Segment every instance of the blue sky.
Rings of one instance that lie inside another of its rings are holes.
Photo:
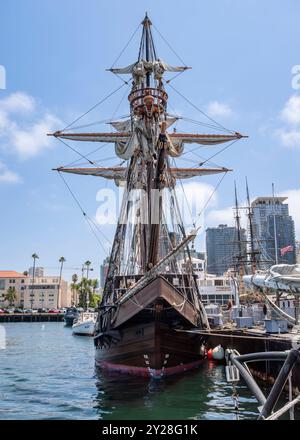
[[[300,185],[299,181],[300,125],[300,91],[292,88],[292,67],[300,64],[299,30],[300,4],[297,0],[267,0],[169,1],[67,0],[6,0],[1,3],[0,30],[0,65],[5,66],[7,81],[6,90],[0,90],[0,268],[23,271],[31,265],[31,253],[37,252],[48,273],[57,271],[59,257],[63,255],[67,260],[68,276],[87,259],[92,260],[96,274],[104,254],[58,175],[50,169],[79,159],[77,155],[67,149],[59,142],[45,136],[47,131],[61,128],[120,85],[120,80],[104,70],[110,67],[147,11],[155,25],[185,62],[194,68],[172,82],[173,86],[227,127],[249,135],[249,139],[239,142],[213,160],[235,170],[224,179],[205,216],[205,227],[232,221],[233,181],[237,181],[242,203],[244,199],[244,179],[247,174],[252,197],[271,194],[271,182],[275,183],[276,193],[289,195],[291,213],[295,218],[297,235],[300,240]],[[89,215],[94,218],[99,204],[96,199],[97,191],[103,187],[113,188],[113,184],[91,177],[65,176]],[[83,123],[111,118],[124,93],[124,89],[84,119]],[[169,89],[171,109],[193,119],[203,120],[202,115]],[[207,198],[220,177],[212,176],[204,180],[198,179],[188,189],[202,192]],[[159,55],[170,63],[178,64],[178,60],[154,29],[153,33]],[[140,35],[140,30],[117,64],[124,66],[135,61]],[[103,160],[103,164],[117,164],[118,160],[105,160],[115,155],[112,146],[104,147],[94,159]],[[84,144],[76,146],[84,155],[94,149],[95,145]],[[100,226],[103,232],[110,240],[113,235],[113,226]],[[129,112],[125,98],[118,109],[118,116]],[[213,153],[207,149],[201,149],[198,153],[206,157]],[[198,244],[203,247],[203,237]]]

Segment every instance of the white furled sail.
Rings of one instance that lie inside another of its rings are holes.
[[[87,175],[106,178],[110,180],[114,180],[117,186],[119,186],[120,182],[125,182],[126,180],[127,168],[123,167],[99,167],[63,168],[64,167],[57,169],[57,171],[66,173],[82,175]],[[225,168],[170,168],[170,175],[175,179],[186,179],[194,177],[216,174],[228,172],[232,170]]]
[[[117,74],[130,74],[138,76],[144,76],[147,72],[157,74],[161,74],[161,77],[165,71],[172,72],[179,72],[184,71],[191,68],[186,66],[172,66],[164,62],[164,61],[160,59],[151,61],[141,60],[137,62],[122,68],[112,68],[107,70]]]
[[[137,121],[133,132],[125,131],[113,133],[79,133],[57,132],[53,134],[56,137],[63,139],[78,141],[115,143],[115,151],[117,156],[125,160],[129,159],[140,148],[146,157],[151,153],[149,145],[153,145],[153,129],[144,126],[143,121]],[[169,142],[168,149],[169,156],[178,157],[183,153],[185,144],[198,144],[208,146],[212,146],[240,139],[240,138],[245,137],[238,133],[228,135],[218,134],[198,134],[176,133],[166,133]],[[127,124],[122,122],[125,126],[117,125],[119,129],[124,128],[129,128]],[[155,139],[157,142],[159,131],[154,132]],[[165,122],[171,125],[174,121],[170,120]]]

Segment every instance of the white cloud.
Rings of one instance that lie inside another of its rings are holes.
[[[276,130],[275,131],[275,136],[277,136],[281,142],[282,145],[289,148],[300,148],[300,96],[296,95],[292,95],[287,101],[284,106],[279,116],[281,121],[286,125]]]
[[[0,101],[0,146],[7,151],[16,153],[20,159],[27,159],[41,153],[45,150],[51,148],[54,144],[48,136],[47,138],[47,133],[55,130],[61,123],[57,117],[37,106],[36,100],[33,97],[22,92],[15,92]]]
[[[209,116],[216,117],[229,117],[233,115],[233,112],[231,108],[228,104],[222,103],[218,101],[211,101],[207,106],[206,110]]]
[[[292,95],[285,104],[283,109],[281,112],[281,119],[285,122],[289,124],[300,124],[300,95]]]
[[[281,142],[285,147],[294,148],[300,148],[300,130],[278,129],[275,133],[279,138]]]
[[[47,133],[52,131],[59,126],[60,121],[54,116],[50,114],[46,114],[42,119],[34,123],[28,128],[23,130],[24,129],[17,128],[11,133],[10,138],[13,146],[18,154],[23,158],[28,158],[36,155],[43,150],[53,147],[53,139],[47,137]]]
[[[11,183],[13,184],[22,182],[20,176],[16,173],[12,171],[9,170],[5,164],[1,161],[0,162],[0,184],[3,183]]]
[[[300,237],[300,188],[296,189],[292,189],[284,191],[278,194],[280,196],[284,196],[288,197],[286,203],[288,203],[289,207],[289,212],[293,219],[295,223],[295,228],[296,236],[299,241]]]
[[[226,224],[231,227],[234,223],[234,218],[233,207],[226,207],[228,208],[220,209],[216,209],[209,211],[207,215],[206,216],[206,222],[209,228],[210,227],[216,227],[221,224]]]

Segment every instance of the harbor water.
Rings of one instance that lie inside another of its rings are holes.
[[[3,325],[6,335],[6,348],[0,351],[0,368],[1,372],[0,391],[0,419],[93,419],[116,420],[150,420],[195,419],[199,420],[234,419],[256,419],[258,414],[257,403],[245,386],[240,384],[237,388],[239,405],[238,413],[234,407],[231,385],[225,381],[225,367],[207,361],[197,370],[181,376],[151,381],[140,378],[105,373],[95,369],[93,339],[89,337],[72,336],[72,328],[65,327],[63,323],[50,322],[48,323],[8,323]]]

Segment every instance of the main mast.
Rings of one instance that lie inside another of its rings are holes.
[[[146,273],[154,267],[160,267],[158,263],[184,240],[186,235],[176,199],[175,187],[176,179],[227,172],[227,168],[206,168],[202,167],[184,168],[171,167],[169,158],[180,157],[184,150],[185,145],[193,143],[208,146],[212,146],[241,139],[242,135],[236,132],[221,134],[168,133],[168,129],[178,118],[167,114],[168,96],[164,88],[164,72],[181,72],[187,70],[187,66],[171,66],[157,56],[151,29],[152,24],[147,14],[142,22],[142,34],[137,61],[126,67],[108,69],[113,73],[119,75],[131,75],[132,88],[128,97],[130,105],[130,119],[110,122],[115,132],[103,132],[85,133],[66,130],[53,133],[56,138],[78,141],[114,143],[117,156],[128,163],[128,167],[99,167],[94,165],[86,168],[71,168],[61,167],[57,171],[78,174],[99,176],[114,180],[117,185],[124,183],[124,193],[122,205],[113,243],[103,299],[106,304],[115,302],[122,289],[129,289]],[[172,213],[173,222],[170,229],[165,220],[168,211]],[[184,281],[194,285],[192,268]],[[168,205],[163,198],[166,191],[171,195]],[[178,266],[169,259],[170,267],[176,272]],[[193,267],[190,263],[186,267]]]

